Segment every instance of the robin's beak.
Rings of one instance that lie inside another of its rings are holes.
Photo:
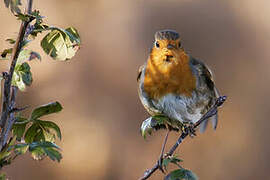
[[[174,57],[172,52],[175,47],[173,46],[175,45],[169,44],[168,44],[166,49],[168,50],[166,56],[165,61],[167,62],[171,62],[172,61]]]
[[[166,57],[165,61],[167,62],[171,62],[173,57],[172,55],[166,55]]]

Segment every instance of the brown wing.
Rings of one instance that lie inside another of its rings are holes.
[[[195,68],[195,73],[198,73],[199,77],[206,85],[208,89],[209,89],[211,94],[213,94],[213,98],[210,102],[212,106],[215,101],[218,96],[219,98],[219,93],[214,83],[213,76],[210,69],[202,62],[199,60],[191,57],[190,62],[191,63],[193,68]],[[218,113],[214,116],[213,116],[210,118],[212,122],[213,129],[216,129],[218,121]],[[205,131],[208,121],[208,120],[202,123],[200,127],[200,131],[203,132]]]
[[[210,69],[201,61],[192,57],[191,56],[190,63],[194,66],[192,66],[198,74],[199,75],[199,79],[200,77],[204,83],[205,81],[205,83],[210,91],[214,92],[216,97],[219,97],[219,93],[214,83],[213,76]]]
[[[142,72],[143,69],[145,65],[141,65],[139,68],[137,76],[137,82],[138,82],[141,76]]]

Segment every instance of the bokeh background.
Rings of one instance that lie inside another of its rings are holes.
[[[131,0],[48,0],[44,1],[34,1],[34,7],[40,10],[43,15],[47,16],[46,22],[62,27],[73,26],[77,28],[82,38],[82,47],[74,59],[67,63],[57,62],[51,59],[43,53],[41,62],[31,62],[34,79],[33,85],[24,92],[19,94],[18,101],[19,105],[23,106],[27,104],[33,107],[56,100],[60,101],[65,109],[60,113],[46,118],[60,124],[64,139],[59,143],[62,148],[63,158],[60,164],[46,159],[38,163],[31,159],[29,155],[21,156],[11,165],[3,169],[11,180],[45,179],[58,180],[68,180],[72,179],[87,180],[115,180],[138,179],[146,169],[151,167],[157,160],[165,133],[164,131],[157,132],[145,140],[141,137],[139,130],[142,121],[148,117],[139,100],[137,93],[136,75],[138,67],[146,61],[155,31],[166,28],[170,28],[179,31],[183,39],[185,49],[194,56],[203,60],[207,63],[214,73],[217,85],[223,95],[228,95],[228,100],[219,112],[219,125],[217,131],[212,131],[209,127],[206,132],[193,139],[187,138],[177,152],[184,161],[183,166],[195,172],[201,180],[250,179],[269,179],[270,155],[269,134],[270,124],[269,117],[270,103],[269,99],[270,83],[270,50],[270,15],[269,11],[270,1],[264,0],[255,1],[251,0]],[[19,23],[4,6],[3,1],[0,6],[0,50],[8,46],[4,40],[8,37],[16,37],[19,27]],[[169,138],[168,148],[176,141],[178,134],[172,133]],[[5,62],[1,62],[0,70],[5,71],[9,65]],[[151,179],[162,179],[162,174],[158,171]],[[38,40],[33,47],[36,51],[40,51]]]

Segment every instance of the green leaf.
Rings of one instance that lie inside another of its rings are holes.
[[[33,142],[30,144],[30,148],[32,149],[37,147],[48,148],[55,148],[61,150],[59,149],[61,148],[54,143],[45,141],[43,142]]]
[[[42,40],[41,42],[41,46],[46,53],[56,60],[65,61],[71,59],[76,53],[79,48],[80,42],[80,38],[75,28],[68,28],[65,30],[59,28],[53,27],[50,28],[52,31],[45,36]]]
[[[25,154],[27,151],[29,147],[29,145],[25,143],[21,143],[23,144],[18,144],[14,145],[14,152],[18,155]]]
[[[11,155],[11,149],[15,143],[16,141],[16,139],[12,137],[11,138],[6,146],[4,146],[0,153],[0,169],[4,166],[5,166],[10,164],[12,159],[10,155]]]
[[[152,117],[147,118],[149,119],[144,120],[141,126],[141,133],[144,138],[146,138],[146,135],[147,133],[151,135],[153,129],[152,126],[153,123],[157,123],[156,122]]]
[[[36,121],[35,119],[32,126],[35,124],[37,127],[32,131],[31,129],[28,131],[33,132],[31,136],[30,135],[26,133],[25,137],[27,142],[39,142],[43,141],[54,142],[56,138],[56,134],[58,138],[61,139],[61,132],[59,127],[54,123],[50,121],[43,121],[36,119]],[[30,139],[29,140],[29,135],[32,138]]]
[[[26,121],[22,123],[14,123],[12,128],[12,132],[15,137],[16,135],[17,140],[18,140],[20,141],[23,136],[23,135],[25,131],[26,126],[28,122]]]
[[[62,107],[60,103],[58,102],[54,102],[52,103],[48,103],[50,104],[43,105],[33,110],[32,115],[31,113],[31,118],[29,119],[34,120],[35,120],[45,115],[46,115],[59,112],[62,110]]]
[[[7,41],[11,44],[15,44],[16,40],[10,38],[5,40]]]
[[[22,12],[21,11],[19,7],[21,4],[22,6],[21,1],[22,0],[4,0],[4,2],[7,8],[11,8],[10,9],[13,14],[18,13]]]
[[[8,55],[11,55],[13,48],[7,48],[9,49],[5,49],[2,53],[1,51],[1,58],[6,59],[8,58]]]
[[[56,159],[59,163],[60,161],[62,158],[62,157],[61,153],[53,148],[46,148],[44,149],[47,156],[48,155],[49,156],[51,160],[55,161]]]
[[[32,27],[32,29],[30,33],[32,36],[32,38],[34,38],[39,34],[37,33],[42,33],[43,31],[50,30],[50,27],[46,24],[43,23],[43,20],[44,16],[41,16],[39,11],[36,10],[32,12],[31,15],[35,17],[35,21],[34,25],[30,26]]]
[[[45,17],[40,15],[40,11],[36,10],[35,10],[31,12],[31,15],[36,19],[36,23],[34,24],[39,24],[43,23],[43,18]]]
[[[12,84],[13,86],[17,86],[21,91],[24,91],[26,87],[26,86],[23,82],[22,78],[20,76],[17,72],[14,72],[12,79]]]
[[[37,147],[30,150],[30,151],[33,158],[33,159],[38,160],[42,160],[46,155],[43,148],[39,147]]]
[[[18,20],[22,20],[23,21],[28,22],[32,20],[33,20],[34,17],[30,15],[26,14],[18,13],[14,16],[16,16]]]
[[[154,117],[150,117],[144,121],[143,122],[141,126],[141,133],[144,138],[146,138],[146,137],[147,132],[150,136],[152,132],[152,131],[156,129],[158,129],[159,124],[157,123],[156,119],[152,118]]]
[[[32,126],[30,126],[27,130],[25,134],[25,142],[28,143],[32,143],[34,140],[37,134],[41,131],[39,125],[37,123],[33,123]]]
[[[45,24],[41,23],[43,24],[36,23],[32,26],[35,28],[31,31],[30,35],[31,33],[32,37],[33,38],[37,37],[38,33],[42,33],[44,31],[50,30],[49,26]]]
[[[17,64],[22,64],[27,61],[32,61],[30,60],[36,59],[41,60],[41,56],[38,53],[28,49],[23,49],[20,53],[17,60]]]
[[[6,174],[2,173],[0,175],[0,180],[6,180]]]
[[[162,168],[163,166],[166,171],[167,169],[167,168],[170,162],[170,159],[166,158],[164,160],[163,158],[162,164]]]
[[[65,29],[65,31],[68,35],[70,38],[71,42],[75,42],[74,41],[78,44],[80,44],[81,43],[79,34],[78,34],[77,30],[73,27],[68,27],[70,28]]]
[[[53,160],[57,160],[59,163],[62,158],[62,157],[61,153],[57,150],[61,149],[55,144],[50,142],[46,142],[47,141],[43,142],[35,142],[31,143],[29,147],[29,150],[32,154],[33,158],[38,160],[42,159],[46,156],[48,156]]]
[[[11,148],[14,144],[16,140],[15,138],[11,138],[13,139],[5,146],[4,147],[1,151],[0,154],[0,168],[6,165],[10,164],[10,158],[11,152],[10,150]]]
[[[176,156],[178,155],[173,155],[175,156],[171,156],[164,158],[164,159],[162,163],[162,166],[166,169],[169,163],[171,163],[175,164],[179,167],[181,167],[178,163],[182,162],[183,161]]]
[[[55,134],[53,133],[51,133],[51,131],[47,129],[46,129],[42,131],[44,136],[44,141],[46,141],[54,143],[56,138]]]
[[[58,125],[53,122],[49,121],[45,121],[37,120],[39,124],[43,126],[43,128],[50,130],[54,130],[58,138],[61,140],[61,131]]]
[[[22,67],[18,70],[21,71],[21,76],[24,83],[28,86],[30,86],[32,82],[32,73],[30,71],[30,66],[26,63],[24,63],[20,66]]]
[[[163,125],[167,123],[169,119],[168,117],[161,115],[158,115],[151,117],[154,118],[157,122],[158,125]]]
[[[16,64],[12,80],[12,85],[16,86],[22,91],[24,91],[26,86],[30,86],[32,82],[32,74],[30,70],[30,65],[29,67],[28,63],[25,62],[21,64]]]
[[[33,142],[37,142],[46,141],[46,136],[45,138],[44,130],[39,126],[38,130],[37,131],[37,132],[34,137]]]
[[[170,158],[170,162],[174,164],[177,164],[184,161],[180,159],[175,155]]]
[[[184,169],[178,169],[176,170],[175,170],[168,174],[164,179],[165,180],[196,180],[198,179],[196,175],[192,172],[190,170]]]
[[[25,134],[25,141],[28,143],[36,142],[40,142],[44,141],[51,142],[53,143],[55,140],[56,134],[58,138],[61,139],[61,133],[60,129],[54,122],[48,121],[44,121],[37,119],[31,119],[33,123],[32,126],[29,127]],[[38,113],[38,111],[35,112],[38,114],[33,114],[38,116],[35,117],[37,117],[43,113],[39,114]],[[56,113],[59,109],[56,111],[55,111]],[[40,108],[39,110],[41,110]],[[43,115],[45,115],[44,113]]]
[[[2,151],[2,152],[0,152],[0,167],[1,167],[1,165],[2,163],[1,162],[4,162],[10,156],[11,152],[8,151]],[[1,169],[1,168],[0,168]]]
[[[10,165],[11,163],[12,158],[11,157],[7,157],[9,158],[0,159],[0,169],[4,166]]]

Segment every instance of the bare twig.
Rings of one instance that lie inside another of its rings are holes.
[[[15,106],[15,100],[17,89],[11,88],[11,84],[13,75],[17,61],[18,56],[22,48],[23,41],[25,37],[25,33],[28,26],[32,20],[30,17],[29,21],[22,21],[18,36],[15,44],[13,48],[11,59],[12,61],[10,67],[9,73],[7,75],[4,82],[4,86],[2,104],[2,108],[0,125],[2,129],[1,128],[0,147],[0,151],[5,144],[6,144],[8,135],[11,128],[14,122],[14,113],[10,113],[10,110],[14,108]],[[28,0],[28,1],[25,12],[29,14],[32,12],[32,8],[33,0]]]
[[[209,109],[209,110],[200,120],[195,123],[193,127],[194,129],[198,127],[201,123],[217,113],[217,108],[222,105],[225,101],[226,100],[226,96],[222,96],[218,98],[213,107]],[[170,156],[173,155],[173,154],[177,148],[187,136],[188,136],[189,132],[184,130],[181,134],[177,141],[172,147],[166,155],[166,156]],[[141,180],[145,180],[149,178],[158,168],[159,170],[159,160],[150,170],[146,170],[144,174],[140,179]]]
[[[162,173],[166,174],[165,173],[161,165],[162,163],[163,158],[164,154],[165,147],[168,139],[168,135],[169,135],[170,130],[168,127],[167,132],[163,143],[161,152],[160,157],[158,161],[159,165],[159,169],[163,172]]]

